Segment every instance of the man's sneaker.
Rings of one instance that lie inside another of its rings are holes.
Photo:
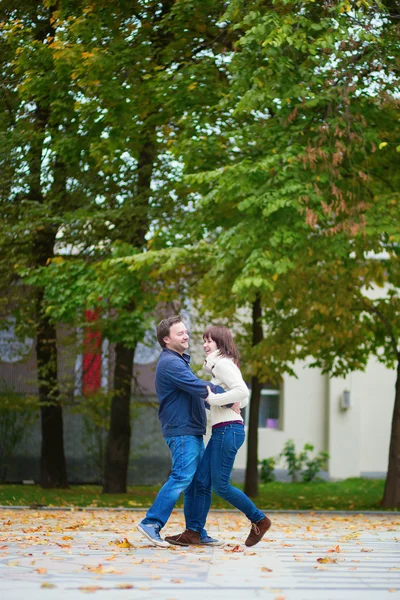
[[[247,547],[253,546],[259,542],[271,526],[271,521],[266,515],[264,518],[256,523],[252,522],[250,532],[245,544]]]
[[[138,531],[142,533],[153,545],[160,547],[165,548],[169,547],[169,543],[161,539],[159,533],[160,529],[158,525],[152,524],[146,524],[140,523],[137,527]]]
[[[182,546],[197,545],[201,545],[200,533],[192,530],[187,529],[182,533],[177,535],[171,536],[165,536],[165,540],[171,544]]]
[[[217,539],[213,538],[206,534],[200,537],[200,543],[201,545],[212,546],[224,546],[225,542],[222,540]]]

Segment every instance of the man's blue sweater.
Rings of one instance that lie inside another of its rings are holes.
[[[155,385],[159,403],[159,415],[163,436],[168,437],[184,435],[205,435],[206,428],[205,400],[208,394],[206,386],[210,387],[214,393],[224,393],[223,388],[197,378],[190,368],[190,356],[185,354],[181,355],[173,350],[163,348],[156,370]]]

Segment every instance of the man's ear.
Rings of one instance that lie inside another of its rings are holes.
[[[163,339],[163,341],[166,345],[168,341],[169,342],[170,342],[170,338],[169,336],[165,336]]]

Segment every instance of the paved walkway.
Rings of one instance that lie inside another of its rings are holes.
[[[0,600],[74,600],[86,593],[94,593],[97,600],[201,600],[250,600],[254,598],[277,600],[365,600],[400,599],[400,515],[346,515],[272,514],[273,526],[264,541],[249,549],[243,545],[249,529],[247,520],[237,513],[223,512],[210,513],[208,531],[226,540],[224,548],[153,548],[135,530],[144,513],[123,511],[64,511],[60,512],[2,509],[0,513]],[[183,527],[183,513],[174,513],[164,532],[177,534]]]

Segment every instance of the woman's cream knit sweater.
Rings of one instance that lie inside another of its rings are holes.
[[[212,375],[211,383],[220,386],[227,391],[223,394],[214,394],[211,391],[206,401],[210,404],[211,426],[223,422],[243,420],[241,416],[229,408],[223,405],[239,402],[241,408],[245,407],[249,401],[249,391],[244,381],[240,370],[231,358],[221,356],[218,349],[207,356],[204,365],[204,370]]]

